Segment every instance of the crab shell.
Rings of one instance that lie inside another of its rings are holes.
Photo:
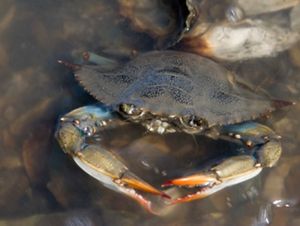
[[[266,114],[282,106],[291,104],[288,102],[269,99],[263,96],[257,94],[247,85],[237,80],[233,74],[218,64],[210,60],[195,54],[173,51],[153,51],[139,56],[131,61],[108,70],[106,65],[84,65],[75,71],[75,76],[87,91],[98,100],[107,105],[112,106],[117,112],[120,104],[132,104],[139,108],[150,112],[154,115],[168,116],[172,115],[180,117],[188,115],[192,115],[206,120],[209,127],[216,125],[225,125],[253,119]]]

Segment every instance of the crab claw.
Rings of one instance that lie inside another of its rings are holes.
[[[188,176],[171,180],[167,181],[163,184],[162,183],[162,187],[177,186],[181,186],[191,188],[195,187],[199,187],[199,191],[193,194],[189,194],[185,196],[171,201],[170,203],[173,204],[184,202],[188,202],[194,200],[203,198],[207,196],[213,192],[208,193],[203,191],[207,190],[204,188],[209,188],[221,182],[217,180],[217,178],[212,174],[194,174],[189,176]]]
[[[190,186],[192,187],[201,185],[202,186],[209,186],[210,184],[214,184],[218,182],[218,180],[212,175],[206,174],[208,175],[202,174],[196,174],[188,176],[167,181],[163,184],[162,183],[162,187],[175,186],[173,185],[180,186]]]
[[[132,198],[138,202],[142,206],[150,212],[156,214],[151,205],[151,201],[147,200],[140,192],[148,193],[161,196],[165,198],[170,198],[168,195],[161,191],[160,191],[141,179],[131,172],[129,170],[113,153],[109,152],[97,145],[89,145],[80,151],[74,154],[73,158],[79,167],[91,176],[98,180],[105,186],[117,192],[122,193]]]
[[[121,181],[123,183],[127,184],[127,186],[131,187],[136,190],[142,191],[148,193],[150,193],[154,195],[158,195],[168,199],[171,199],[171,197],[165,193],[155,188],[146,182],[142,180],[136,176],[132,173],[129,172],[125,174],[127,175],[122,176]]]
[[[109,108],[99,104],[96,104],[76,109],[60,118],[56,133],[56,138],[65,153],[69,154],[80,168],[88,174],[102,183],[105,187],[130,197],[137,201],[140,205],[153,214],[157,214],[153,209],[151,201],[145,198],[143,194],[149,194],[163,197],[164,198],[170,198],[167,194],[155,188],[140,178],[128,169],[123,160],[115,153],[102,146],[100,142],[96,144],[90,144],[89,141],[95,134],[99,134],[104,130],[108,128],[114,128],[120,126],[124,121],[119,119],[116,115],[111,112]]]
[[[174,204],[191,201],[204,198],[213,193],[216,192],[215,189],[212,188],[221,183],[216,177],[215,175],[211,174],[202,173],[198,173],[192,175],[167,181],[161,186],[164,187],[175,186],[191,188],[198,188],[198,190],[194,193],[185,195],[185,196],[175,199],[170,202],[170,204]]]
[[[252,178],[259,174],[263,168],[261,166],[257,166],[253,157],[248,155],[242,155],[240,156],[235,156],[225,160],[207,171],[203,171],[184,177],[171,180],[163,184],[163,186],[178,186],[185,187],[189,189],[196,189],[196,192],[190,193],[178,198],[171,201],[170,204],[174,204],[191,201],[204,198],[231,185],[237,184]]]

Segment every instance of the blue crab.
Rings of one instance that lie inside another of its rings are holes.
[[[250,86],[236,79],[234,74],[209,59],[190,53],[174,51],[154,51],[139,56],[129,62],[121,64],[113,60],[87,53],[83,56],[88,62],[82,65],[68,63],[64,61],[60,62],[73,70],[76,78],[85,89],[97,100],[105,104],[96,104],[82,107],[74,110],[61,117],[56,133],[56,137],[63,151],[71,155],[77,164],[86,172],[101,182],[104,186],[133,198],[149,211],[154,212],[150,201],[144,197],[143,192],[164,197],[169,204],[174,204],[206,197],[228,186],[240,183],[256,176],[266,167],[272,167],[279,159],[282,151],[279,136],[270,128],[262,124],[252,121],[277,109],[292,104],[292,102],[270,99],[253,92]],[[182,173],[182,178],[170,178],[161,187],[175,186],[189,188],[191,193],[176,198],[172,198],[162,190],[154,187],[134,174],[116,154],[99,145],[90,144],[85,140],[106,129],[117,127],[127,123],[136,123],[141,125],[151,132],[161,134],[180,132],[197,135],[202,135],[238,143],[244,148],[236,151],[236,156],[228,157],[211,165],[204,169]]]

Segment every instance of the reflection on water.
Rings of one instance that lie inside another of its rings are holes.
[[[0,4],[0,55],[1,83],[0,110],[1,114],[0,127],[0,225],[236,225],[300,225],[299,196],[300,156],[298,152],[300,137],[299,105],[276,114],[266,122],[282,137],[284,153],[279,163],[275,168],[265,170],[262,175],[246,183],[229,188],[216,194],[209,198],[175,207],[170,214],[164,217],[151,216],[130,200],[105,188],[84,173],[65,155],[61,151],[53,137],[53,133],[58,116],[78,107],[93,101],[76,83],[68,70],[57,64],[57,59],[71,59],[71,54],[85,50],[91,50],[120,58],[128,58],[139,52],[147,51],[170,42],[162,28],[169,29],[170,34],[176,34],[176,28],[180,21],[168,21],[163,13],[156,16],[165,21],[156,32],[140,33],[138,21],[149,23],[141,14],[133,23],[127,11],[119,12],[119,5],[127,1],[92,0],[84,1],[38,1],[32,0],[22,1],[2,0]],[[128,161],[133,170],[138,170],[146,180],[159,183],[171,168],[175,175],[181,167],[191,165],[199,159],[205,160],[210,154],[193,150],[207,149],[208,145],[213,151],[224,147],[218,143],[211,143],[204,139],[178,135],[172,135],[162,138],[155,135],[148,135],[142,138],[135,134],[141,132],[137,129],[131,133],[119,131],[110,144],[123,149],[121,153]],[[300,44],[274,58],[260,59],[226,65],[246,80],[251,80],[256,86],[264,89],[273,97],[296,101],[300,99]],[[162,5],[163,12],[173,9]],[[132,160],[138,160],[136,165]]]

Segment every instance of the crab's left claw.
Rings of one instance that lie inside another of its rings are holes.
[[[167,181],[162,185],[164,187],[177,185],[175,186],[190,186],[195,187],[193,186],[199,185],[208,186],[208,185],[217,183],[218,181],[214,175],[212,174],[194,174],[192,175],[180,178],[174,179]]]
[[[276,135],[270,128],[260,124],[251,122],[247,122],[226,128],[226,133],[229,132],[231,138],[241,141],[241,143],[246,144],[242,149],[243,151],[239,152],[239,155],[230,157],[210,167],[209,169],[190,174],[185,177],[170,180],[163,184],[163,187],[170,186],[186,187],[193,192],[171,201],[171,204],[173,204],[192,201],[192,200],[204,198],[229,186],[237,184],[250,179],[256,176],[261,172],[263,168],[274,166],[280,157],[282,150],[279,136]]]
[[[182,202],[187,202],[198,199],[204,198],[209,195],[213,193],[212,189],[207,189],[220,183],[220,182],[216,177],[215,175],[207,173],[197,173],[185,177],[173,179],[165,182],[162,186],[163,187],[175,186],[193,188],[193,187],[197,187],[200,189],[195,193],[186,195],[186,196],[179,198],[176,199],[171,201],[171,204],[174,204]],[[205,191],[209,191],[210,192],[205,192]]]
[[[178,186],[185,187],[191,189],[197,189],[192,193],[188,194],[184,196],[171,201],[171,204],[175,204],[183,202],[188,202],[193,200],[205,198],[206,197],[229,186],[240,183],[253,177],[254,177],[260,173],[263,168],[255,164],[255,159],[251,156],[244,155],[240,156],[235,156],[225,160],[216,166],[207,171],[203,171],[184,177],[176,179],[170,180],[162,186]]]

